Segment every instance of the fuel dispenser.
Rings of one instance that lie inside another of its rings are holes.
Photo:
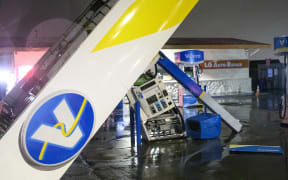
[[[132,107],[137,101],[140,102],[140,110],[142,130],[142,135],[145,140],[150,141],[169,139],[181,138],[186,136],[185,129],[184,121],[182,116],[172,99],[171,94],[167,91],[165,86],[161,79],[157,75],[157,70],[155,65],[154,67],[141,76],[127,94],[129,100]]]
[[[288,123],[287,108],[287,84],[288,86],[287,79],[287,66],[288,48],[288,36],[282,36],[280,37],[275,37],[274,40],[274,49],[275,55],[284,57],[284,61],[285,69],[286,73],[285,78],[284,94],[281,99],[281,102],[279,110],[279,115],[282,120],[281,126],[286,127],[288,127]]]
[[[199,50],[186,50],[188,51],[184,51],[175,53],[175,61],[180,69],[183,71],[193,80],[199,85],[199,77],[200,71],[199,64],[203,63],[204,61],[204,52]],[[199,105],[197,98],[192,95],[189,91],[181,86],[179,86],[179,91],[178,89],[179,95],[179,106],[186,107]]]

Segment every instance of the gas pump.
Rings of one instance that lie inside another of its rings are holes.
[[[275,55],[279,56],[283,56],[284,57],[285,73],[286,71],[285,79],[284,94],[281,99],[281,103],[279,109],[279,115],[282,120],[281,126],[283,126],[288,127],[288,123],[287,108],[287,84],[288,86],[287,79],[287,66],[288,48],[288,36],[283,36],[279,37],[275,37],[274,40],[274,47]]]
[[[199,64],[200,64],[204,62],[204,52],[199,50],[186,50],[188,51],[184,51],[175,53],[175,61],[179,68],[180,69],[188,76],[197,83],[198,87],[199,85],[199,76],[200,74],[199,69],[200,71]],[[199,114],[199,112],[203,112],[203,105],[199,102],[197,98],[190,93],[187,89],[183,88],[183,86],[179,86],[178,92],[179,102],[179,107],[183,107],[182,112],[184,119],[186,119],[190,117],[195,116]]]
[[[204,52],[199,50],[186,50],[188,51],[184,51],[175,53],[175,61],[178,65],[179,68],[183,71],[193,80],[199,85],[199,64],[203,63],[204,61]],[[198,104],[198,100],[191,93],[181,86],[179,86],[179,106],[187,107],[192,106],[194,106]]]
[[[133,107],[137,101],[140,102],[140,108],[142,131],[142,135],[145,140],[149,142],[152,141],[172,139],[185,137],[186,135],[185,129],[184,120],[181,114],[172,99],[171,94],[167,91],[165,86],[161,78],[157,76],[157,70],[156,66],[152,65],[146,73],[142,74],[135,84],[127,94],[131,107]]]

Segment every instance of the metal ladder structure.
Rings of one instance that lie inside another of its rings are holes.
[[[82,14],[74,20],[72,24],[64,33],[56,43],[50,48],[47,51],[43,56],[33,68],[11,91],[3,100],[0,104],[1,104],[3,108],[0,108],[0,138],[5,134],[14,121],[23,110],[34,100],[37,95],[45,85],[61,68],[70,57],[73,53],[87,37],[90,33],[99,23],[107,14],[112,8],[118,0],[97,0],[91,2],[88,7],[84,10]]]

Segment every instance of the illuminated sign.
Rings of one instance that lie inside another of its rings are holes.
[[[175,59],[177,63],[181,63],[196,64],[202,63],[204,59],[204,52],[199,50],[186,50],[188,51],[184,51],[176,53],[175,54]]]
[[[275,37],[274,40],[274,50],[276,55],[284,55],[288,53],[288,36],[284,36],[280,37]]]
[[[240,68],[248,68],[249,66],[249,61],[247,60],[227,60],[211,61],[206,61],[205,59],[204,63],[200,64],[200,68],[205,69],[223,69]]]
[[[285,48],[286,50],[288,47],[288,36],[284,36],[282,37],[278,37],[274,38],[274,50]]]

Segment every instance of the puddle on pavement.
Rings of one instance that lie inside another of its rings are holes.
[[[62,179],[159,179],[175,179],[220,180],[251,180],[259,179],[263,180],[280,179],[288,179],[286,158],[287,154],[288,140],[288,129],[280,129],[279,125],[280,121],[278,114],[278,107],[280,96],[276,94],[269,94],[258,97],[258,100],[255,96],[227,97],[217,99],[232,115],[246,124],[240,134],[232,134],[231,130],[223,124],[221,136],[219,138],[210,140],[194,140],[189,138],[148,143],[143,143],[141,150],[131,146],[130,132],[129,127],[129,114],[124,111],[124,118],[116,119],[111,118],[98,132],[81,154],[81,157],[76,160],[65,174]],[[245,153],[233,154],[229,153],[228,143],[237,144],[249,144],[277,146],[281,145],[286,155],[256,154],[249,154]]]

